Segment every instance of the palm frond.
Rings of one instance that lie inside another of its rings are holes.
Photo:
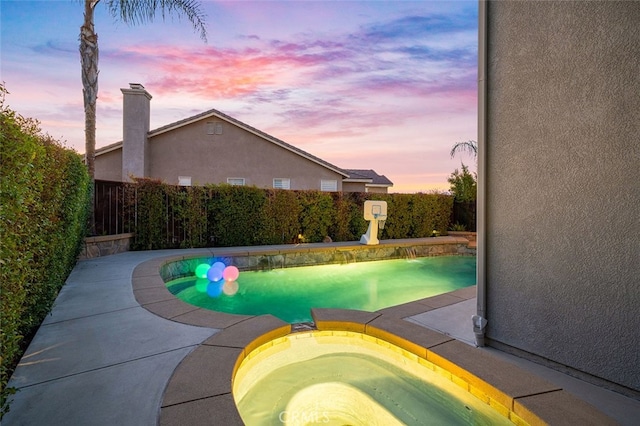
[[[457,152],[466,152],[473,156],[473,158],[477,158],[477,142],[473,140],[468,140],[470,141],[457,142],[453,147],[450,152],[451,159],[453,158]]]
[[[207,34],[205,22],[206,16],[199,1],[193,0],[107,0],[107,6],[110,13],[113,17],[129,25],[137,25],[152,22],[156,18],[156,14],[159,12],[163,21],[169,16],[173,16],[179,19],[183,15],[189,20],[194,30],[199,33],[201,39],[206,42],[207,40]]]

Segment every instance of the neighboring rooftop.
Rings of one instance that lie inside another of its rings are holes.
[[[393,184],[385,175],[381,175],[377,174],[374,170],[370,169],[344,169],[350,177],[344,180],[347,181],[371,180],[370,185],[377,186],[375,185],[384,186],[392,186]]]

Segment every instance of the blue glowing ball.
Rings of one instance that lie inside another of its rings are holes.
[[[223,272],[225,268],[225,267],[224,263],[220,262],[215,262],[208,271],[207,273],[207,277],[209,281],[215,282],[219,281],[223,279]]]
[[[206,290],[207,295],[211,297],[219,297],[222,292],[223,288],[223,281],[216,282],[212,282],[208,281],[208,284]]]

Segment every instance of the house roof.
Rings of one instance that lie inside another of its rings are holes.
[[[201,113],[149,131],[148,136],[151,137],[185,126],[198,121],[212,117],[216,117],[235,125],[266,140],[331,170],[348,178],[350,173],[324,160],[268,134],[238,120],[215,109],[211,109]],[[97,149],[96,150],[96,155],[103,154],[118,149],[122,147],[122,140],[113,144]]]
[[[346,172],[349,173],[349,178],[345,179],[345,181],[349,182],[367,182],[369,186],[382,186],[386,187],[394,185],[386,176],[377,174],[374,170],[370,169],[345,169]]]
[[[99,155],[107,153],[121,148],[123,141],[119,141],[112,144],[102,147],[96,149],[95,152],[96,155]]]

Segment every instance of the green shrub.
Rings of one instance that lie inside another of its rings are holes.
[[[164,184],[159,180],[139,178],[135,180],[135,190],[130,192],[130,196],[133,196],[133,202],[129,207],[135,210],[135,236],[132,245],[132,249],[137,250],[144,250],[161,249],[173,247],[172,242],[168,239],[169,231],[169,225],[167,212],[169,207],[167,201],[169,195],[175,187],[170,187]]]
[[[301,210],[301,206],[298,200],[298,194],[294,191],[273,189],[265,190],[267,197],[264,214],[264,227],[262,237],[262,244],[282,244],[293,243],[301,231],[300,227],[299,218]]]
[[[380,239],[421,238],[431,236],[434,230],[445,235],[451,216],[454,197],[444,194],[383,194],[280,190],[241,186],[221,185],[209,185],[205,187],[176,187],[151,179],[139,179],[127,189],[129,196],[126,216],[134,218],[135,239],[131,249],[139,250],[183,247],[232,246],[275,244],[286,244],[299,241],[299,234],[304,242],[322,242],[327,235],[334,241],[357,241],[366,232],[368,225],[363,216],[363,202],[369,199],[387,201],[389,214],[386,225],[379,233]]]
[[[330,227],[334,221],[335,214],[333,200],[331,194],[326,192],[316,191],[308,190],[310,191],[299,191],[298,196],[301,208],[299,220],[301,232],[305,242],[322,242],[325,237],[328,236]]]
[[[477,196],[477,175],[469,172],[468,166],[462,164],[462,170],[455,169],[455,170],[448,179],[450,186],[451,193],[453,194],[456,202],[462,202],[475,201]]]
[[[1,175],[0,194],[0,290],[0,342],[2,353],[0,364],[0,418],[8,409],[7,398],[14,390],[6,388],[8,380],[22,354],[26,344],[50,309],[59,291],[76,262],[86,230],[91,187],[89,178],[80,156],[46,135],[41,134],[37,120],[23,117],[4,105],[6,89],[0,85],[0,171]]]
[[[470,173],[467,166],[462,163],[462,170],[455,169],[455,170],[448,179],[450,186],[450,191],[454,197],[455,203],[453,207],[451,221],[456,222],[464,226],[468,231],[475,231],[476,227],[476,209],[477,187],[477,173]]]
[[[211,239],[216,246],[239,246],[263,244],[262,238],[264,238],[265,220],[264,208],[267,203],[267,196],[265,191],[255,187],[237,186],[224,184],[208,186],[212,191],[207,203],[208,228]]]
[[[358,211],[356,202],[349,195],[353,193],[345,193],[337,192],[332,194],[335,213],[335,219],[329,229],[328,235],[335,241],[352,241],[361,238],[358,234],[365,223],[358,222],[355,228],[352,226],[357,215],[362,216],[362,212]]]
[[[438,233],[444,235],[449,225],[453,203],[453,197],[443,194],[414,194],[412,198],[412,220],[411,237],[416,238],[422,238],[431,236],[434,230]]]
[[[198,247],[204,247],[207,243],[207,223],[206,200],[207,191],[205,187],[178,187],[168,202],[177,221],[181,225],[179,229],[182,239],[179,246],[183,248]]]

